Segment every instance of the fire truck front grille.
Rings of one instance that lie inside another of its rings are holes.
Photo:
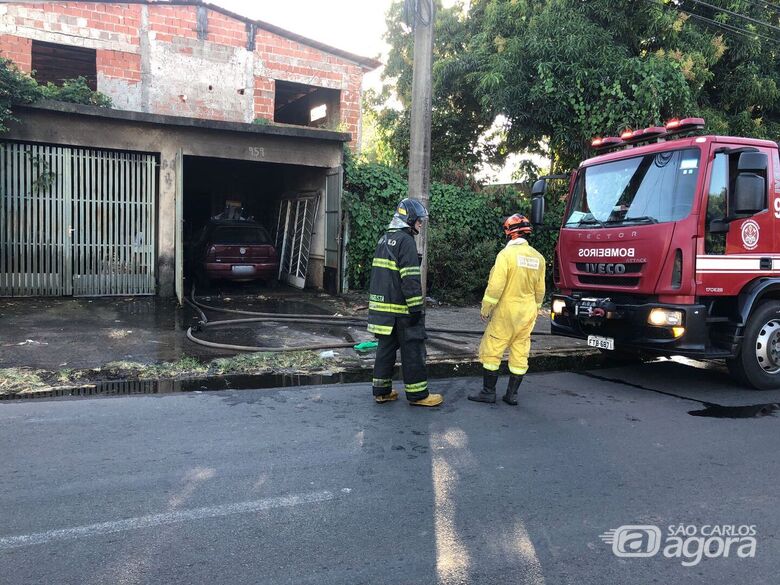
[[[579,263],[575,263],[576,271],[574,275],[581,285],[601,285],[615,287],[625,287],[627,288],[639,286],[640,281],[645,263],[619,263],[615,264],[589,263]]]
[[[644,263],[632,263],[628,264],[622,264],[623,268],[625,272],[622,274],[636,274],[641,273]],[[582,263],[578,262],[576,265],[577,270],[583,272],[593,272],[599,269],[598,266],[608,266],[594,263]]]
[[[634,287],[638,286],[640,279],[639,275],[635,277],[619,276],[589,275],[585,275],[579,274],[577,278],[581,284],[592,285],[620,286],[625,287]]]

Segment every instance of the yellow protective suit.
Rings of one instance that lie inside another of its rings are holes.
[[[505,350],[509,347],[509,369],[513,375],[524,375],[528,369],[528,357],[530,350],[530,335],[545,293],[545,261],[542,255],[521,238],[510,241],[504,249],[497,255],[482,302],[481,316],[490,319],[479,348],[479,359],[485,369],[493,371],[498,370]]]

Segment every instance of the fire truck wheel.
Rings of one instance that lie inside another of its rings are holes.
[[[749,318],[740,352],[738,356],[727,361],[727,365],[730,372],[737,380],[757,390],[766,390],[780,388],[780,302],[774,301],[764,301],[755,308]]]

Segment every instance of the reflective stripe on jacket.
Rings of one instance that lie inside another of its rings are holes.
[[[391,335],[395,322],[394,318],[423,310],[420,263],[414,238],[407,230],[390,230],[381,237],[378,243],[372,265],[369,289],[369,306],[368,331],[381,335]]]

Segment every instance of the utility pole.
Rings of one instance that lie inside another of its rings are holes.
[[[414,54],[410,138],[408,187],[408,197],[421,201],[425,207],[429,209],[431,130],[432,85],[432,73],[435,7],[434,0],[406,0],[414,6],[409,24],[414,28]],[[427,225],[425,225],[418,236],[418,252],[422,255],[421,274],[423,297],[427,294]]]

